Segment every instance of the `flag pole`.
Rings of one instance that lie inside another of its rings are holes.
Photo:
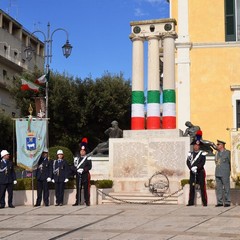
[[[31,173],[32,177],[31,175],[32,179],[32,205],[34,208],[34,186],[33,171],[33,167],[32,167],[31,171],[32,175]],[[32,115],[33,109],[31,105],[31,103],[28,109],[30,116],[29,114],[29,119],[27,119],[31,121],[32,119]],[[31,128],[29,123],[28,126],[28,131],[31,131]]]

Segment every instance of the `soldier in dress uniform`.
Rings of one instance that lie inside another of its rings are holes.
[[[49,206],[49,188],[48,183],[51,182],[52,172],[52,165],[48,158],[48,150],[46,147],[43,151],[41,156],[38,162],[36,173],[37,185],[37,198],[36,203],[34,206],[36,207],[41,205],[42,197],[43,194],[43,199],[45,206]]]
[[[69,181],[68,178],[69,173],[69,169],[67,161],[64,158],[64,154],[62,150],[61,149],[57,151],[57,159],[53,161],[53,177],[52,182],[55,183],[55,192],[56,202],[55,206],[63,206],[64,196],[65,183]]]
[[[74,205],[72,206],[76,206],[81,204],[81,193],[82,185],[84,188],[84,198],[86,205],[86,206],[90,206],[90,174],[89,169],[90,171],[92,167],[91,156],[86,155],[89,152],[87,146],[87,140],[88,139],[84,138],[81,143],[80,146],[80,156],[74,158],[74,166],[76,177],[76,201]]]
[[[5,206],[5,194],[7,189],[8,195],[8,206],[11,208],[15,208],[13,204],[12,205],[13,195],[13,184],[17,184],[15,171],[14,169],[14,165],[12,161],[9,161],[10,155],[8,151],[6,150],[2,150],[1,152],[0,171],[0,208],[4,208]]]
[[[201,197],[203,206],[207,206],[207,200],[206,183],[205,179],[206,175],[204,167],[206,160],[206,155],[207,153],[199,149],[202,143],[202,142],[198,140],[195,140],[190,144],[193,145],[193,151],[188,154],[187,163],[187,165],[190,171],[190,187],[189,200],[187,206],[190,206],[194,205],[195,193],[196,195],[195,190],[196,184],[199,184],[201,192]]]
[[[229,207],[231,203],[230,196],[230,182],[231,162],[231,153],[230,151],[225,149],[225,142],[220,140],[217,140],[217,151],[215,156],[215,160],[216,166],[215,171],[216,187],[217,203],[216,207],[219,207],[224,205],[224,207]]]

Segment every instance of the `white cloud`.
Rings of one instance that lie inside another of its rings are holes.
[[[147,14],[140,8],[135,8],[134,11],[134,15],[137,17],[146,16]]]

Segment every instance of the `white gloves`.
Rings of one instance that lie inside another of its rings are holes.
[[[70,180],[66,178],[64,181],[66,183]]]
[[[80,168],[76,171],[81,174],[82,174],[83,170],[84,169]]]
[[[52,182],[55,183],[55,180],[53,179],[52,178]]]
[[[13,182],[14,185],[18,183],[17,182],[15,179]]]
[[[52,181],[50,177],[49,176],[46,180],[48,181],[46,182],[51,182]]]
[[[193,166],[191,169],[192,172],[195,173],[197,172],[197,166]]]

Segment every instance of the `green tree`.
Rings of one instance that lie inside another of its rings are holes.
[[[0,150],[2,150],[4,149],[12,153],[13,149],[13,124],[14,124],[10,117],[2,114],[0,114],[0,127],[1,125],[0,137],[1,141]]]
[[[52,72],[50,76],[49,85],[49,102],[48,106],[49,128],[49,139],[50,147],[58,145],[68,147],[73,153],[78,149],[78,145],[83,137],[87,137],[89,141],[90,149],[94,148],[99,142],[106,140],[107,136],[104,135],[104,131],[108,128],[113,120],[117,120],[121,129],[130,129],[131,95],[131,88],[130,81],[125,80],[122,74],[118,75],[112,75],[107,73],[100,78],[94,80],[90,78],[82,79],[70,77],[66,75]],[[29,103],[35,110],[34,98],[37,96],[44,96],[46,89],[42,89],[37,94],[32,91],[19,91],[21,83],[19,78],[12,92],[18,106],[21,110],[22,117],[29,115],[28,111]],[[33,81],[43,74],[36,71],[33,75],[25,73],[23,77]]]

